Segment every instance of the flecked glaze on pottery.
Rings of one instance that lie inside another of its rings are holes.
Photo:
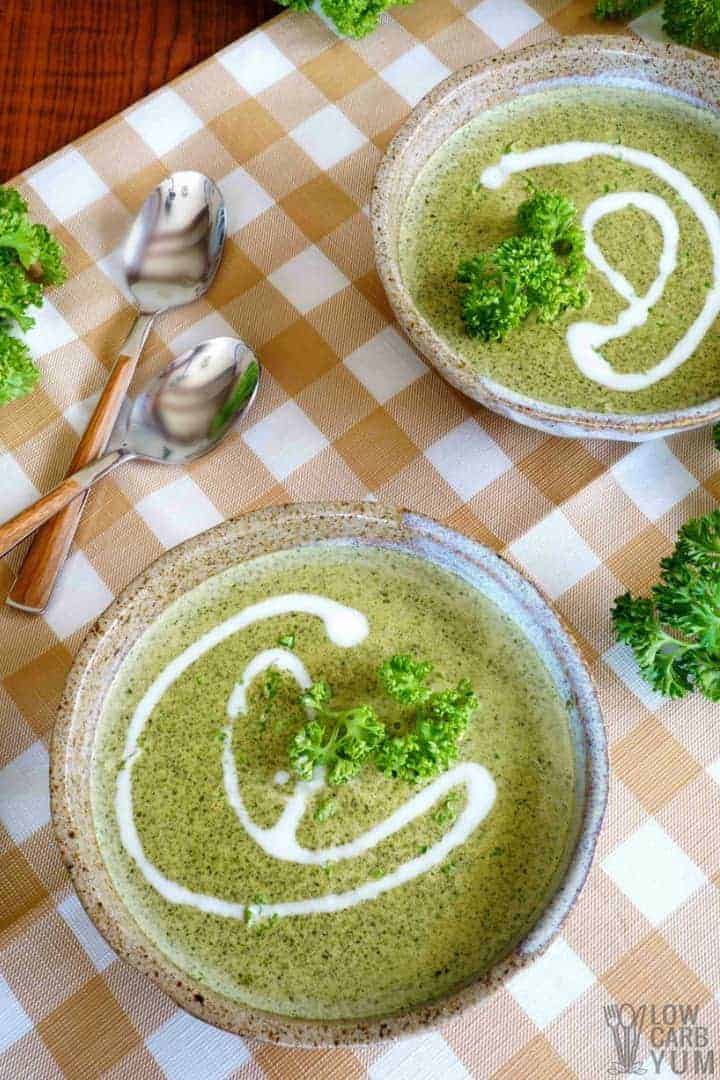
[[[498,56],[467,67],[444,80],[420,102],[390,144],[375,178],[371,209],[377,267],[392,307],[406,334],[450,384],[489,409],[518,422],[563,437],[595,437],[616,440],[643,441],[710,424],[720,418],[720,397],[689,408],[644,414],[603,413],[555,405],[514,392],[477,371],[470,361],[458,355],[437,333],[419,311],[402,280],[398,257],[398,238],[406,200],[413,183],[428,159],[451,135],[483,111],[525,93],[562,85],[611,83],[673,92],[718,112],[720,100],[720,65],[716,59],[674,45],[650,46],[635,39],[591,35],[573,37]]]
[[[134,964],[190,1013],[230,1031],[290,1045],[318,1046],[370,1041],[399,1036],[447,1020],[482,999],[509,975],[541,953],[555,936],[582,888],[590,866],[608,795],[606,743],[600,711],[590,676],[569,633],[538,591],[494,552],[424,517],[374,504],[309,504],[261,511],[224,524],[177,547],[157,561],[112,604],[88,636],[69,675],[54,734],[51,759],[51,797],[54,826],[63,857],[85,909],[116,952]],[[315,543],[319,540],[399,549],[449,569],[491,598],[519,624],[538,651],[568,706],[576,769],[576,807],[567,862],[541,915],[523,940],[487,974],[447,998],[385,1018],[320,1021],[293,1018],[252,1009],[191,980],[147,939],[115,890],[103,862],[95,836],[90,800],[91,761],[97,726],[107,691],[126,654],[147,628],[174,600],[210,577],[254,556]]]

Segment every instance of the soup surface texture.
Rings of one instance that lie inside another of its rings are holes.
[[[308,1018],[371,1017],[429,1001],[483,972],[528,930],[564,866],[574,815],[574,760],[566,708],[546,668],[522,631],[496,605],[451,572],[396,550],[322,543],[258,558],[217,576],[172,604],[131,649],[112,686],[98,728],[92,774],[92,805],[99,845],[116,888],[148,937],[190,977],[252,1006]],[[459,763],[430,783],[415,785],[383,775],[372,764],[343,786],[294,782],[288,756],[288,740],[307,722],[293,671],[328,680],[340,708],[370,701],[387,723],[403,723],[402,710],[379,693],[375,672],[382,661],[397,651],[432,660],[443,685],[468,677],[481,702],[462,741]],[[293,790],[298,797],[296,822],[289,830],[272,830],[291,805]],[[269,649],[283,661],[254,674],[248,665]],[[402,825],[378,837],[377,827],[399,813]],[[458,834],[451,850],[442,850],[453,830]]]
[[[720,119],[715,113],[665,93],[615,86],[573,85],[531,93],[489,110],[458,131],[428,161],[410,192],[401,226],[400,261],[404,281],[421,312],[448,343],[485,375],[516,392],[557,405],[623,413],[654,412],[701,403],[720,394],[720,323],[717,317],[720,304]],[[568,311],[550,326],[531,318],[500,342],[487,343],[464,332],[455,275],[460,261],[487,250],[516,231],[515,214],[531,183],[539,188],[559,191],[574,200],[588,243],[598,250],[586,278],[591,300],[582,311]],[[600,329],[580,329],[583,342],[599,333],[598,357],[590,357],[594,372],[609,364],[610,374],[588,375],[570,347],[574,324],[595,324]],[[672,370],[660,375],[653,370],[668,358]],[[672,366],[674,349],[688,357]],[[641,373],[646,378],[633,381],[628,374]]]

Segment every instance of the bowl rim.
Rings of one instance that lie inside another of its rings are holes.
[[[293,1047],[325,1047],[382,1041],[433,1028],[467,1011],[550,946],[578,898],[590,869],[607,802],[609,777],[606,734],[592,676],[571,630],[547,598],[527,577],[493,550],[423,515],[381,504],[324,502],[270,507],[233,518],[163,554],[125,588],[89,631],[69,672],[51,739],[50,762],[51,813],[55,837],[77,894],[91,920],[116,953],[144,973],[186,1011],[227,1031]],[[579,813],[574,846],[562,873],[533,925],[511,951],[481,977],[435,1001],[386,1016],[343,1019],[304,1019],[269,1012],[237,1002],[191,977],[166,956],[141,930],[112,884],[95,836],[90,803],[91,752],[102,704],[118,668],[139,636],[182,592],[254,556],[255,552],[235,558],[233,541],[244,538],[260,543],[258,554],[314,543],[323,528],[330,528],[329,538],[353,539],[388,547],[382,536],[405,536],[417,544],[414,554],[427,559],[438,548],[443,557],[477,566],[482,574],[506,589],[538,630],[559,673],[569,686],[585,763],[585,798]],[[264,546],[273,528],[313,526],[305,537]],[[182,569],[198,577],[183,589]]]
[[[716,58],[673,43],[656,43],[621,35],[584,34],[533,44],[510,53],[498,53],[457,70],[430,90],[412,110],[387,147],[375,175],[370,204],[370,215],[377,269],[392,308],[405,334],[443,377],[467,394],[459,375],[471,372],[474,399],[487,407],[531,426],[574,430],[577,435],[629,439],[650,435],[659,436],[713,423],[720,418],[720,395],[695,405],[649,413],[602,412],[554,404],[518,392],[475,370],[452,349],[419,311],[403,281],[394,249],[393,232],[389,219],[393,188],[403,157],[418,136],[423,125],[468,82],[499,76],[508,78],[531,62],[572,57],[580,53],[612,54],[645,63],[690,65],[699,79],[701,75],[717,87],[717,94],[709,99],[694,97],[695,102],[720,116],[720,64]],[[543,82],[551,84],[574,76],[570,69],[565,76],[535,77],[524,83],[541,91]],[[647,84],[691,98],[668,82],[666,72]],[[579,77],[590,84],[599,75]]]

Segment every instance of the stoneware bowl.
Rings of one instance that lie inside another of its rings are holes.
[[[720,418],[720,397],[693,407],[650,414],[602,413],[554,405],[514,392],[478,372],[471,363],[459,356],[438,334],[418,310],[402,280],[398,259],[398,236],[406,200],[417,175],[431,156],[451,135],[484,110],[526,93],[561,85],[612,84],[659,90],[682,96],[716,111],[720,100],[720,65],[717,60],[673,45],[650,47],[634,39],[592,35],[573,37],[492,58],[467,67],[442,82],[420,102],[390,144],[376,175],[371,210],[377,268],[394,311],[407,335],[447,381],[469,397],[504,416],[555,435],[641,441],[706,425]]]
[[[566,628],[533,586],[492,551],[421,516],[376,505],[313,504],[262,511],[222,525],[172,550],[129,586],[101,618],[84,643],[69,676],[54,733],[51,768],[52,817],[62,854],[86,911],[116,952],[140,969],[190,1013],[230,1031],[292,1045],[330,1045],[394,1037],[444,1021],[479,1001],[513,972],[546,949],[575,902],[588,873],[605,806],[607,790],[606,742],[601,716],[590,676]],[[538,650],[568,706],[576,766],[576,809],[564,865],[558,871],[550,899],[526,938],[486,975],[441,1001],[383,1018],[323,1021],[288,1018],[251,1009],[193,981],[165,957],[138,926],[119,897],[102,860],[94,832],[90,794],[90,772],[98,721],[106,694],[126,654],[145,630],[173,601],[212,576],[254,556],[322,541],[400,549],[454,571],[499,604],[522,628]]]

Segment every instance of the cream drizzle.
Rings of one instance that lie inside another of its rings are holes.
[[[597,142],[571,141],[503,155],[498,164],[486,168],[481,175],[481,184],[490,189],[499,189],[512,174],[547,165],[573,163],[595,156],[607,156],[647,169],[673,189],[693,211],[707,234],[713,259],[712,284],[699,315],[666,357],[645,372],[616,372],[598,350],[610,341],[622,337],[645,323],[652,308],[662,296],[667,280],[676,269],[679,229],[675,213],[663,198],[641,191],[617,192],[595,200],[586,209],[582,222],[587,238],[586,253],[588,258],[629,305],[614,324],[607,326],[589,321],[575,322],[568,327],[566,338],[569,350],[579,370],[587,377],[611,389],[628,392],[644,389],[668,376],[691,356],[720,312],[720,218],[702,193],[685,174],[654,154],[622,145]],[[663,247],[657,276],[645,296],[639,297],[624,275],[610,266],[594,240],[593,228],[602,217],[632,205],[652,215],[663,232]]]
[[[382,822],[345,844],[310,851],[298,843],[296,834],[311,798],[326,785],[322,768],[317,770],[312,780],[297,783],[275,825],[263,829],[254,822],[244,806],[232,749],[232,733],[235,720],[246,712],[248,690],[259,674],[271,667],[289,673],[303,689],[313,681],[301,660],[291,651],[282,647],[262,651],[250,661],[228,699],[223,758],[223,778],[227,797],[242,827],[268,855],[281,860],[306,865],[323,865],[363,855],[425,813],[455,786],[465,785],[467,802],[450,830],[427,851],[380,878],[368,881],[352,890],[298,901],[247,905],[196,892],[166,877],[145,854],[134,821],[132,794],[132,770],[143,752],[138,743],[151,712],[164,693],[190,665],[228,636],[257,621],[279,614],[304,612],[320,616],[332,642],[347,649],[360,643],[370,631],[365,616],[356,610],[312,594],[287,594],[250,606],[202,636],[175,659],[157,677],[139,703],[128,728],[122,765],[117,778],[115,805],[121,842],[147,882],[167,901],[219,916],[235,918],[303,915],[336,912],[374,898],[417,877],[442,862],[453,849],[464,842],[490,811],[496,796],[495,782],[485,768],[475,763],[461,763],[425,787]],[[288,775],[280,771],[275,778],[276,783],[285,783]]]

